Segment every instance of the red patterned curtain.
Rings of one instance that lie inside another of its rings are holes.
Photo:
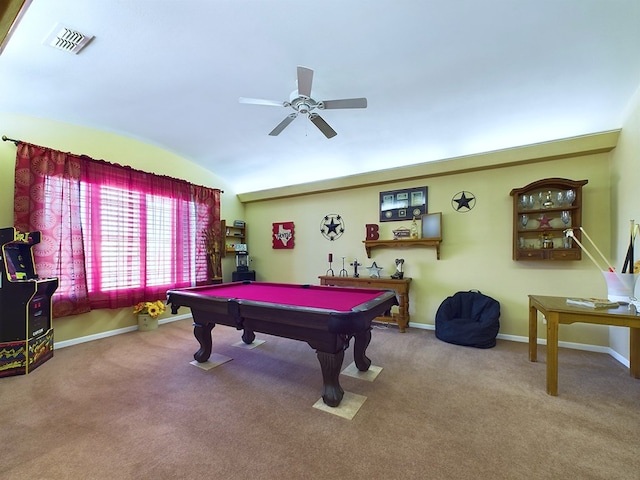
[[[33,250],[39,276],[59,277],[60,287],[54,296],[54,317],[88,312],[91,308],[122,308],[144,301],[164,299],[167,289],[186,287],[209,280],[211,275],[205,232],[220,234],[220,190],[192,185],[185,181],[143,172],[123,166],[20,142],[16,161],[15,224],[20,231],[41,231],[43,241]]]
[[[80,212],[80,176],[82,159],[77,156],[21,142],[18,146],[16,155],[14,218],[15,227],[22,232],[41,231],[42,241],[34,247],[34,256],[38,275],[43,278],[58,277],[59,286],[53,297],[53,316],[57,317],[88,312],[90,309],[85,272],[85,264]]]

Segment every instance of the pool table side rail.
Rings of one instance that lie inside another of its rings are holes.
[[[358,306],[349,311],[337,311],[329,309],[298,307],[287,305],[275,305],[264,302],[244,301],[237,301],[242,306],[243,318],[263,322],[283,323],[287,325],[328,331],[332,333],[342,333],[349,334],[367,330],[375,318],[390,310],[392,306],[399,304],[394,291],[385,291],[374,299]]]
[[[264,307],[274,306],[276,308],[304,309],[310,313],[314,311],[325,314],[332,312],[343,312],[343,311],[330,308],[301,306],[293,304],[263,301],[209,294],[205,296],[202,292],[214,291],[218,285],[208,286],[192,287],[177,289],[172,289],[167,291],[167,305],[172,305],[172,313],[177,313],[177,309],[182,306],[204,305],[213,303],[216,304],[223,304],[231,300],[236,301],[243,305],[255,304]],[[314,290],[321,290],[330,289],[338,294],[341,292],[356,292],[372,294],[372,289],[366,288],[324,286],[312,285],[300,285],[296,287]],[[350,313],[358,311],[365,311],[375,306],[379,299],[379,295],[374,298],[355,306],[345,313]],[[280,284],[264,282],[243,282],[243,284],[253,283],[271,286]],[[396,291],[389,289],[381,289],[376,290],[379,292],[389,292],[397,297]]]

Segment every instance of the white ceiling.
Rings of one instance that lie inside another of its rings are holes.
[[[0,57],[0,110],[86,126],[129,136],[171,150],[215,172],[239,193],[454,157],[620,128],[625,108],[640,83],[640,0],[68,0],[34,0]],[[328,140],[307,118],[300,116],[276,138],[267,134],[292,111],[281,107],[239,104],[239,96],[285,101],[296,88],[296,68],[299,64],[314,69],[313,97],[318,100],[367,97],[368,109],[326,110],[320,114],[339,134]],[[46,47],[42,42],[57,22],[86,34],[96,38],[77,55]],[[10,125],[1,133],[11,137]]]

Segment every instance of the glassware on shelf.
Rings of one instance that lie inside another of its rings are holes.
[[[575,200],[576,196],[575,191],[572,189],[565,191],[565,195],[566,201],[568,206],[572,205]]]
[[[570,222],[571,222],[571,216],[569,211],[562,211],[561,214],[561,220],[565,226],[566,227],[568,227]]]
[[[522,210],[529,210],[534,208],[535,206],[535,199],[533,195],[528,195],[524,194],[526,195],[521,195],[519,198],[519,203]]]
[[[563,191],[558,191],[556,197],[558,205],[561,206],[565,205],[566,199],[565,195]]]
[[[525,230],[529,220],[529,216],[525,214],[524,214],[520,216],[520,222],[523,228]]]
[[[528,196],[526,195],[521,195],[519,199],[521,208],[524,210],[528,209],[529,207],[529,203]]]

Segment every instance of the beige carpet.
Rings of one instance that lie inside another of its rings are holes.
[[[258,334],[266,342],[253,350],[234,347],[241,333],[222,325],[214,328],[214,352],[234,359],[207,372],[189,364],[197,347],[189,319],[159,326],[157,331],[131,333],[57,350],[53,358],[29,375],[0,379],[0,479],[312,479],[321,478],[382,479],[640,479],[640,380],[631,379],[626,368],[607,355],[560,349],[559,397],[545,394],[545,348],[540,347],[538,364],[527,361],[527,344],[499,341],[497,347],[486,351],[440,343],[431,331],[410,329],[403,335],[395,329],[375,329],[368,356],[383,370],[373,382],[342,375],[341,384],[348,392],[368,397],[352,421],[312,408],[321,393],[321,371],[314,351],[305,343]],[[352,361],[351,348],[345,356],[345,367]]]

